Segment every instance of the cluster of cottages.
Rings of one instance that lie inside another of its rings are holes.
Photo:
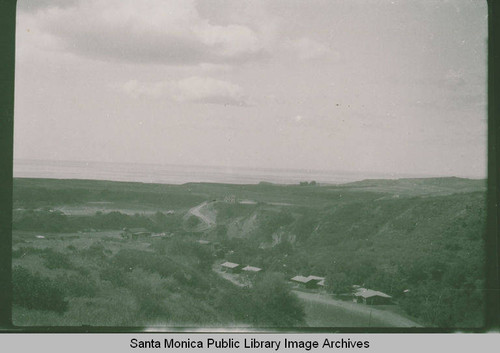
[[[369,305],[376,305],[391,304],[393,300],[391,296],[382,292],[369,289],[357,285],[353,285],[352,298],[353,302]],[[304,276],[298,275],[288,280],[301,288],[310,289],[320,289],[325,287],[325,277],[310,275],[306,277]],[[239,274],[239,273],[254,274],[260,273],[263,269],[249,265],[245,266],[231,262],[223,262],[221,267],[225,272]]]
[[[375,305],[390,304],[392,301],[392,297],[382,292],[369,289],[357,285],[353,285],[352,298],[354,302],[369,305]],[[301,288],[310,289],[321,289],[325,287],[325,277],[310,275],[306,277],[301,275],[294,276],[288,280]],[[222,270],[229,273],[253,275],[263,272],[261,268],[249,265],[243,265],[227,261],[221,264]],[[153,234],[145,228],[132,228],[130,229],[124,228],[124,236],[131,238],[137,238],[143,236],[168,236],[164,233],[160,234]],[[210,244],[210,241],[201,239],[197,241],[202,245]],[[43,236],[37,236],[37,238],[43,238]]]
[[[364,288],[354,284],[352,292],[352,298],[353,302],[358,303],[369,305],[377,305],[392,304],[392,297],[389,295],[382,292],[370,289]],[[301,287],[309,289],[316,289],[325,287],[325,279],[326,278],[312,275],[306,277],[298,275],[289,280],[297,284]]]
[[[259,273],[263,270],[262,269],[257,267],[251,266],[250,265],[244,266],[240,264],[229,262],[225,262],[221,264],[221,267],[224,271],[232,273],[240,273],[255,274]]]

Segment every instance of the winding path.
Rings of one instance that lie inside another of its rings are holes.
[[[211,228],[215,226],[216,224],[216,215],[215,211],[211,210],[206,210],[206,206],[210,203],[206,201],[192,208],[187,212],[186,216],[192,215],[197,217],[204,223],[206,228]]]
[[[378,309],[372,306],[337,300],[331,298],[323,294],[305,292],[294,290],[293,291],[298,297],[306,303],[306,320],[309,326],[318,327],[421,327],[421,325],[413,321],[394,312]]]

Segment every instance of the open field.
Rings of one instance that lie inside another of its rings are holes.
[[[19,325],[153,325],[209,327],[250,326],[381,327],[444,326],[473,327],[482,326],[482,295],[483,237],[485,218],[485,181],[451,178],[433,179],[376,180],[340,185],[241,185],[198,183],[172,185],[76,180],[16,179],[14,184],[13,255],[14,281],[14,322]],[[392,297],[390,306],[373,306],[331,299],[333,294],[349,295],[354,284],[386,293]],[[325,294],[292,290],[288,280],[296,275],[325,277]],[[239,282],[238,276],[219,271],[218,266],[225,261],[262,268],[263,273]]]

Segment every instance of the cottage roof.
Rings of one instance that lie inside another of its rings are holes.
[[[235,263],[229,262],[225,262],[220,265],[227,268],[235,268],[241,265]]]
[[[306,283],[312,280],[307,277],[301,276],[302,275],[298,275],[290,279],[293,281],[304,283]]]
[[[353,294],[358,297],[368,298],[377,296],[386,298],[390,298],[392,297],[382,292],[364,288],[360,288]]]
[[[293,281],[303,283],[307,283],[313,281],[320,285],[324,285],[324,282],[325,278],[312,275],[306,277],[299,275],[298,275],[290,279]]]
[[[243,271],[254,272],[258,272],[262,270],[261,268],[250,266],[249,265],[247,266],[242,269]]]

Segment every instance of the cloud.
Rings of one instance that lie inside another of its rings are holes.
[[[230,82],[215,79],[208,77],[202,77],[194,76],[177,81],[162,81],[150,83],[133,80],[127,82],[122,86],[122,90],[129,95],[134,98],[168,99],[172,101],[183,103],[187,102],[205,104],[213,104],[239,106],[248,106],[248,99],[243,93],[241,87]]]
[[[85,0],[70,6],[39,6],[37,11],[33,13],[40,28],[58,39],[62,44],[65,50],[85,56],[100,59],[139,63],[159,63],[175,65],[191,65],[203,63],[219,64],[250,61],[265,55],[262,39],[263,34],[255,28],[235,23],[215,24],[200,15],[193,0]]]
[[[329,53],[330,51],[329,47],[317,41],[304,37],[297,40],[290,40],[286,42],[285,46],[296,53],[300,60],[308,60],[317,58]]]
[[[31,13],[32,12],[36,12],[44,9],[57,7],[61,8],[65,8],[73,6],[77,4],[81,0],[17,0],[17,7],[18,11],[23,12]]]

